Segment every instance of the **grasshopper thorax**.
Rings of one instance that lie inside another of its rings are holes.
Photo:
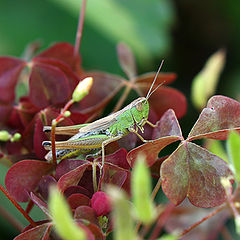
[[[132,102],[131,111],[131,113],[133,117],[136,124],[140,127],[142,127],[146,122],[148,118],[149,112],[149,104],[146,98],[145,97],[141,97]]]

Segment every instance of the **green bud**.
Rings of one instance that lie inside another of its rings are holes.
[[[9,133],[5,130],[1,130],[0,133],[0,141],[2,141],[6,142],[10,140],[11,138],[11,134]]]
[[[70,111],[65,111],[64,113],[64,117],[70,117],[71,113]]]
[[[11,142],[18,142],[21,138],[21,134],[19,133],[15,133],[11,139]]]
[[[79,83],[75,89],[72,95],[72,98],[74,102],[79,102],[81,100],[88,94],[93,83],[93,79],[92,77],[88,77],[84,79],[80,82]]]

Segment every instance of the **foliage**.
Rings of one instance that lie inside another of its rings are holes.
[[[168,86],[177,78],[175,73],[161,73],[157,75],[154,87],[164,83],[149,99],[150,111],[148,120],[157,124],[154,128],[144,127],[143,138],[151,140],[143,144],[138,141],[135,135],[129,134],[120,141],[113,143],[106,147],[106,154],[104,167],[101,157],[90,156],[86,159],[81,155],[73,159],[68,158],[58,161],[45,161],[46,152],[42,146],[42,142],[51,138],[54,156],[55,126],[69,126],[93,121],[103,113],[109,103],[121,90],[122,94],[112,111],[119,111],[133,90],[140,96],[146,96],[156,73],[137,74],[136,61],[131,49],[124,43],[118,44],[117,49],[119,64],[126,77],[98,71],[86,71],[81,64],[82,60],[78,52],[78,47],[65,42],[58,42],[38,54],[33,53],[30,60],[11,57],[0,57],[0,121],[3,128],[1,132],[1,159],[6,159],[12,163],[5,178],[6,192],[1,186],[1,191],[9,198],[30,223],[15,239],[59,239],[74,239],[72,235],[86,235],[88,239],[107,239],[112,231],[115,239],[135,239],[139,236],[143,239],[148,233],[151,239],[176,239],[184,236],[189,232],[195,236],[194,227],[209,219],[210,225],[199,230],[202,235],[213,236],[229,217],[232,210],[238,228],[239,216],[235,202],[239,201],[239,145],[240,119],[240,103],[228,97],[219,95],[211,96],[185,140],[178,121],[186,112],[187,105],[185,96],[179,91]],[[226,140],[228,136],[229,163],[193,141],[203,139]],[[28,216],[34,204],[46,214],[46,218],[35,222]],[[160,158],[159,153],[169,145],[178,141],[178,147],[166,156]],[[170,201],[161,204],[155,198],[161,184],[163,193]],[[207,80],[210,76],[216,80],[218,74],[207,67],[203,77]],[[52,126],[50,137],[43,132],[43,126]],[[25,210],[19,207],[16,201],[29,203]],[[151,188],[151,177],[157,180],[155,188]],[[209,93],[200,98],[201,102],[207,101]],[[53,184],[59,191],[48,192]],[[206,216],[201,220],[194,218],[204,213]],[[217,207],[213,212],[204,208]],[[221,220],[214,219],[215,214],[219,214]],[[163,235],[163,229],[172,235]],[[188,222],[180,219],[187,216]],[[86,90],[86,79],[90,80]],[[232,185],[235,180],[236,184],[234,191]],[[58,140],[65,139],[63,135]],[[103,175],[100,174],[103,166]],[[214,224],[214,229],[209,228]],[[181,232],[176,233],[180,228]]]

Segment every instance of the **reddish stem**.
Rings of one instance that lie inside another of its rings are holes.
[[[168,218],[171,214],[173,210],[175,207],[175,205],[171,203],[169,203],[166,207],[163,213],[161,214],[160,215],[155,226],[149,239],[149,240],[153,240],[157,239],[157,238],[165,223]]]
[[[69,109],[74,102],[72,99],[68,101],[64,107],[61,112],[56,119],[52,121],[51,136],[52,155],[53,163],[56,167],[57,164],[56,153],[55,136],[55,130],[57,125],[65,116],[64,117],[65,112]]]
[[[184,230],[181,234],[178,235],[178,238],[180,238],[186,234],[199,225],[203,222],[207,220],[215,215],[219,212],[223,210],[226,206],[227,205],[222,205],[222,206],[218,208],[214,211],[205,217],[203,218],[199,221],[195,223],[188,228]]]
[[[4,194],[13,204],[19,211],[28,221],[32,226],[32,227],[36,227],[37,225],[33,220],[24,210],[11,196],[0,183],[0,189]]]
[[[82,3],[82,4],[79,17],[77,32],[75,42],[74,54],[74,58],[76,58],[79,52],[79,51],[81,40],[83,30],[84,18],[85,18],[86,4],[87,0],[83,0]]]
[[[157,184],[156,184],[154,189],[152,193],[152,199],[154,200],[158,191],[159,191],[161,184],[162,183],[161,178],[159,178]]]

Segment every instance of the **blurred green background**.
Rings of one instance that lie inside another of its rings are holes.
[[[198,113],[192,106],[190,100],[191,83],[195,75],[200,71],[208,57],[219,49],[224,48],[227,53],[226,64],[217,89],[217,94],[222,94],[236,99],[240,99],[240,49],[239,45],[240,39],[240,0],[205,0],[199,1],[183,0],[88,0],[82,42],[80,50],[83,67],[88,70],[94,69],[107,71],[113,73],[123,74],[118,63],[115,45],[119,42],[125,42],[131,47],[137,59],[139,73],[150,71],[156,71],[161,59],[166,59],[162,71],[176,72],[179,78],[172,86],[184,92],[188,99],[189,108],[186,116],[181,121],[185,135],[197,119]],[[66,41],[74,44],[81,0],[0,0],[0,55],[8,55],[21,57],[27,44],[37,40],[41,42],[43,49],[55,42]],[[0,215],[0,239],[12,239],[17,232]],[[1,194],[1,206],[17,214],[11,205]],[[2,183],[7,168],[1,167],[1,181]],[[36,210],[33,219],[38,219],[40,211]],[[20,220],[25,224],[27,223],[21,218]]]

